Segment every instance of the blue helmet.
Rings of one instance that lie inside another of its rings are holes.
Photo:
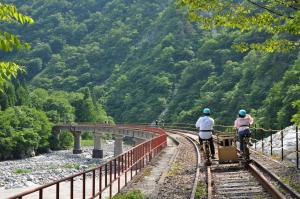
[[[204,108],[203,111],[204,114],[210,114],[210,109],[208,108]]]
[[[246,110],[242,109],[240,111],[239,109],[239,114],[241,117],[245,117],[246,115]]]

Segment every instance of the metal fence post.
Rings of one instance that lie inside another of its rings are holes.
[[[254,125],[254,133],[255,147],[255,151],[257,148],[257,142],[256,129],[256,125]]]
[[[273,151],[272,142],[272,131],[273,130],[269,129],[270,134],[271,132],[270,137],[270,149],[271,157],[273,154],[272,149]]]
[[[262,135],[262,140],[261,138],[262,144],[260,145],[262,145],[261,149],[262,147],[261,151],[262,149],[262,154],[264,154],[264,130],[262,125],[261,133]]]
[[[281,130],[281,160],[283,161],[284,152],[283,145],[283,130]]]
[[[298,170],[299,168],[299,149],[298,144],[299,142],[298,137],[299,139],[298,134],[298,126],[296,126],[296,156],[297,160],[296,161]]]

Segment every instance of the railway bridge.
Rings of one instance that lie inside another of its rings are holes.
[[[73,154],[78,154],[82,153],[81,146],[80,147],[81,134],[84,132],[93,132],[94,138],[94,148],[92,153],[93,158],[103,158],[103,146],[102,148],[103,138],[104,134],[109,133],[113,135],[115,139],[114,148],[114,156],[117,156],[123,153],[123,137],[132,137],[136,146],[146,140],[148,140],[155,137],[155,133],[142,129],[137,126],[131,126],[119,125],[117,126],[113,125],[93,124],[81,123],[79,124],[59,124],[54,126],[52,130],[53,134],[57,136],[62,131],[68,131],[72,133],[74,138],[74,143]]]

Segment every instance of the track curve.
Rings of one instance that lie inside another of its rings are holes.
[[[240,163],[234,164],[220,165],[217,161],[213,161],[213,166],[207,166],[207,190],[208,198],[261,198],[286,198],[278,189],[282,189],[274,186],[266,177],[268,174],[262,170],[258,168],[257,163],[252,163],[245,165]],[[194,140],[195,144],[197,141],[198,135],[193,132],[188,131],[184,130],[172,129],[167,131],[169,132],[183,135],[189,137]],[[201,165],[204,166],[204,164]]]

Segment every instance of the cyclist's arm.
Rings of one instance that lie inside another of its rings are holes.
[[[249,115],[250,122],[249,120],[249,122],[251,126],[254,122],[254,119]]]
[[[202,118],[199,118],[196,123],[195,126],[198,130],[200,127],[200,119]]]
[[[240,127],[239,120],[237,118],[234,123],[234,128],[237,129]]]

